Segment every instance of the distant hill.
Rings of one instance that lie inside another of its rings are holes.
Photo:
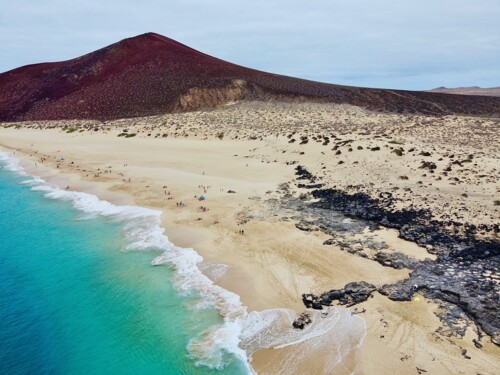
[[[148,33],[124,40],[78,58],[61,62],[44,63],[25,66],[0,74],[0,121],[75,119],[112,119],[153,115],[171,112],[213,108],[234,100],[265,100],[314,101],[351,104],[372,110],[402,113],[496,115],[500,114],[500,98],[490,97],[449,95],[440,93],[361,88],[322,83],[267,73],[243,67],[212,57],[168,38],[154,33]]]
[[[469,87],[461,87],[453,88],[439,87],[428,91],[431,92],[446,93],[450,94],[471,95],[496,96],[500,96],[500,87],[482,88],[475,86]]]

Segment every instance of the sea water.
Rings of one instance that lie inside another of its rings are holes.
[[[248,313],[238,296],[218,286],[200,271],[201,257],[193,249],[179,248],[169,241],[160,225],[160,212],[135,206],[117,206],[89,194],[62,190],[24,172],[14,155],[0,151],[0,374],[252,374],[251,355],[262,348],[291,349],[284,357],[277,354],[275,363],[269,363],[275,374],[301,373],[303,364],[310,361],[312,353],[323,353],[314,361],[317,374],[353,373],[352,367],[345,368],[344,358],[361,345],[366,334],[364,320],[344,309],[329,308],[328,316],[311,311],[313,322],[303,330],[293,329],[291,324],[297,315],[290,309],[273,309]]]
[[[155,243],[161,236],[150,223],[154,215],[138,208],[119,209],[111,205],[104,207],[90,207],[103,202],[86,195],[79,196],[59,190],[30,176],[11,172],[13,159],[3,154],[0,166],[0,374],[248,374],[248,367],[244,360],[227,351],[220,350],[216,359],[201,361],[188,350],[191,341],[207,329],[221,325],[224,321],[218,311],[209,305],[200,303],[203,299],[196,291],[180,290],[176,285],[175,267],[153,267],[150,262],[165,248],[155,248]]]

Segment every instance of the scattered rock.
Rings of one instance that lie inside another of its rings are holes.
[[[422,169],[426,169],[433,170],[437,168],[436,164],[432,162],[428,161],[422,161],[422,163],[420,167],[418,168]]]
[[[308,180],[312,183],[315,183],[316,181],[316,177],[303,167],[299,165],[295,168],[296,171],[297,177],[298,175],[297,179],[302,180]]]
[[[310,189],[316,189],[320,188],[324,186],[323,184],[300,184],[301,183],[297,184],[298,189],[299,188]]]
[[[384,266],[393,268],[397,269],[408,268],[413,268],[418,262],[410,258],[406,255],[398,252],[390,253],[379,251],[374,255],[374,260]]]
[[[304,304],[307,308],[311,308],[319,310],[323,309],[322,305],[320,302],[318,297],[313,294],[302,294],[302,299]]]
[[[332,238],[325,240],[323,243],[323,245],[331,245],[335,244],[335,239],[333,238]]]
[[[309,314],[306,312],[304,312],[300,314],[298,318],[294,320],[292,324],[294,328],[299,329],[304,329],[305,326],[311,323],[312,323],[312,321]]]
[[[339,305],[346,305],[351,306],[362,302],[368,299],[371,294],[376,288],[375,286],[364,281],[359,282],[352,282],[345,285],[344,288],[336,290],[331,290],[320,295],[319,297],[312,294],[303,294],[303,301],[306,307],[318,308],[318,306],[330,306],[333,301],[339,301]]]
[[[461,354],[464,358],[469,359],[471,359],[471,357],[467,355],[467,349],[462,349]]]
[[[323,232],[334,235],[345,229],[339,224],[340,219],[337,215],[343,214],[353,218],[362,219],[351,221],[349,225],[360,223],[367,225],[381,225],[399,230],[399,237],[426,248],[429,253],[437,255],[437,260],[426,259],[410,265],[397,263],[402,259],[394,259],[384,254],[373,256],[380,262],[398,267],[404,265],[412,269],[408,277],[391,285],[384,285],[377,290],[395,301],[410,301],[416,290],[426,298],[442,303],[446,313],[439,316],[454,334],[462,336],[465,319],[469,325],[471,319],[490,337],[492,342],[500,347],[500,321],[498,317],[500,302],[500,283],[489,275],[498,275],[500,271],[500,243],[496,240],[476,239],[476,233],[483,232],[499,233],[498,224],[476,226],[472,224],[459,222],[444,218],[437,219],[428,209],[412,207],[405,209],[395,209],[392,196],[379,193],[377,199],[361,192],[349,193],[346,186],[346,190],[332,189],[320,189],[310,192],[315,201],[304,202],[303,211],[318,210],[319,218],[315,218],[315,223]],[[335,243],[343,250],[366,256],[364,252],[357,252],[350,243],[337,237]],[[316,306],[321,299],[323,304],[329,304],[334,300],[325,293],[314,301]],[[344,295],[338,299],[341,304],[355,303],[342,288]],[[435,163],[427,162],[426,166],[432,168]],[[412,189],[403,189],[411,193]],[[357,191],[354,185],[351,190]],[[329,209],[329,213],[321,212]],[[335,219],[329,220],[330,215]]]
[[[476,348],[481,349],[483,348],[483,346],[478,340],[474,339],[473,338],[473,342]]]
[[[300,230],[308,232],[317,231],[318,229],[316,226],[302,222],[300,222],[295,224],[296,228],[297,228]]]

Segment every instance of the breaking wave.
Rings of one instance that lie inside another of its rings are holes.
[[[252,354],[262,348],[273,348],[277,350],[293,347],[293,355],[284,359],[278,359],[274,366],[280,369],[278,373],[288,373],[297,371],[301,363],[307,360],[312,351],[324,351],[329,354],[319,361],[318,373],[329,373],[354,349],[360,346],[366,334],[366,330],[363,319],[351,314],[348,310],[330,308],[327,317],[311,310],[312,323],[303,330],[294,329],[291,324],[296,317],[296,312],[286,309],[273,309],[248,313],[239,296],[219,286],[212,281],[222,276],[228,266],[217,264],[202,264],[203,258],[191,248],[181,248],[170,242],[161,226],[160,211],[134,206],[118,206],[87,193],[63,190],[25,172],[19,159],[7,152],[0,152],[0,161],[4,168],[29,178],[22,183],[31,186],[32,190],[42,192],[46,198],[70,202],[74,208],[84,213],[83,220],[101,216],[122,225],[127,245],[125,250],[132,251],[152,250],[162,252],[150,262],[154,266],[167,265],[175,270],[173,280],[174,285],[180,294],[198,293],[202,301],[193,307],[198,308],[212,307],[218,310],[223,318],[223,323],[212,327],[191,340],[187,349],[197,364],[218,369],[225,367],[227,354],[235,355],[246,365],[249,373],[254,373],[250,364]]]

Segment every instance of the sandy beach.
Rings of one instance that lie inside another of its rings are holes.
[[[391,206],[400,210],[425,207],[438,220],[452,220],[457,236],[469,225],[477,226],[476,239],[484,241],[499,241],[498,232],[491,226],[499,220],[499,119],[455,116],[435,117],[375,113],[348,105],[239,102],[214,110],[103,122],[75,120],[71,121],[8,123],[0,125],[0,148],[13,153],[22,160],[26,170],[64,189],[89,192],[115,204],[132,204],[162,211],[162,223],[170,240],[179,246],[195,249],[204,259],[201,269],[220,286],[239,295],[249,311],[288,308],[299,314],[306,309],[301,297],[303,293],[320,294],[355,281],[365,281],[378,287],[406,279],[411,271],[408,267],[393,267],[376,260],[379,251],[402,254],[411,261],[436,260],[434,250],[400,238],[398,230],[364,223],[354,225],[355,219],[346,217],[341,220],[350,230],[341,230],[335,235],[314,224],[316,212],[293,202],[316,202],[307,183],[377,198],[391,192]],[[344,374],[494,374],[500,367],[500,348],[469,319],[464,336],[456,334],[439,316],[444,306],[417,293],[411,301],[393,301],[376,291],[367,300],[349,308],[354,315],[364,320],[366,334],[360,347],[347,354],[333,373]],[[331,354],[323,347],[311,348],[306,360],[283,370],[283,366],[303,347],[293,345],[285,348],[260,350],[253,354],[252,366],[258,374],[294,373],[301,374],[328,373]],[[315,182],[299,180],[296,168],[299,164],[315,176]],[[500,276],[489,273],[485,277],[498,285]]]

